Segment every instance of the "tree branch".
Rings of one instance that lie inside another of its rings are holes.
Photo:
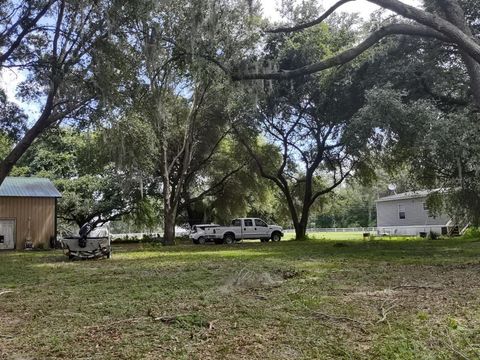
[[[319,62],[291,70],[287,70],[281,69],[277,72],[267,73],[255,73],[233,74],[232,79],[236,81],[241,80],[268,79],[282,80],[283,79],[289,79],[318,72],[330,68],[348,63],[360,55],[385,37],[391,35],[409,35],[436,38],[443,41],[448,42],[448,39],[440,33],[425,26],[409,24],[392,24],[382,27],[374,32],[358,45],[342,52],[334,56]]]
[[[279,33],[294,32],[306,29],[321,23],[329,16],[338,8],[344,4],[348,2],[354,1],[356,0],[340,0],[331,7],[326,11],[318,18],[312,21],[290,27],[286,26],[268,30],[265,31],[268,33]]]
[[[350,169],[348,172],[341,176],[341,177],[338,181],[334,181],[334,183],[330,186],[322,190],[316,192],[312,197],[310,201],[310,206],[313,205],[313,204],[319,196],[326,194],[330,192],[340,185],[349,175],[351,171]]]
[[[179,208],[183,208],[187,206],[185,205],[191,204],[202,199],[204,197],[210,193],[212,193],[214,189],[221,187],[230,177],[237,173],[246,166],[243,163],[241,166],[231,171],[226,174],[216,183],[206,190],[205,190],[198,195],[193,198],[190,198],[179,206]]]
[[[32,21],[28,23],[28,26],[25,26],[15,40],[10,46],[4,53],[0,55],[0,68],[2,65],[20,45],[22,41],[25,37],[27,35],[34,30],[37,23],[45,14],[52,5],[56,0],[49,0],[45,5],[38,13]],[[15,28],[26,18],[28,18],[29,12],[27,10],[27,14],[19,19],[16,24],[14,24],[10,30],[15,31]],[[5,37],[9,35],[8,31]]]
[[[439,16],[406,4],[398,0],[366,0],[405,17],[413,20],[420,24],[424,25],[432,31],[436,31],[444,35],[449,40],[446,42],[453,42],[465,51],[480,64],[480,46],[473,37],[468,35],[457,26]],[[297,31],[319,24],[339,7],[349,1],[345,0],[341,0],[316,20],[290,28],[284,28],[274,32],[280,32]]]
[[[449,39],[449,42],[453,42],[466,52],[480,64],[480,44],[477,43],[473,37],[469,36],[458,27],[439,16],[406,4],[396,0],[366,0],[368,1],[405,17],[413,20],[428,27],[432,30],[440,32]]]

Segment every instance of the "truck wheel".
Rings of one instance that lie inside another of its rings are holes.
[[[227,244],[233,244],[235,241],[235,239],[233,235],[229,234],[225,235],[224,239],[224,243]]]
[[[206,239],[203,237],[199,237],[197,241],[198,244],[203,245],[206,243]]]
[[[271,240],[275,242],[277,242],[281,240],[281,236],[280,233],[276,232],[274,232],[271,237]]]

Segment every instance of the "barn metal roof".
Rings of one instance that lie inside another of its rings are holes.
[[[400,200],[415,198],[421,198],[426,197],[432,193],[439,191],[441,189],[436,189],[432,190],[424,190],[414,191],[396,194],[380,198],[375,202],[382,202]]]
[[[60,198],[61,196],[60,192],[55,187],[53,183],[48,178],[30,177],[7,177],[0,186],[0,197],[35,197]]]

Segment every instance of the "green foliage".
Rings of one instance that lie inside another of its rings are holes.
[[[263,87],[255,88],[257,97],[254,111],[250,111],[239,133],[240,138],[257,165],[260,173],[276,185],[288,206],[298,237],[304,237],[303,229],[307,226],[310,209],[314,206],[320,212],[328,194],[348,177],[354,175],[363,178],[366,183],[374,178],[374,164],[371,160],[370,138],[375,135],[375,126],[369,120],[355,114],[363,107],[365,89],[363,83],[353,81],[358,71],[356,64],[348,64],[339,69],[333,69],[287,81],[264,82]],[[336,23],[324,24],[296,33],[271,36],[266,47],[268,61],[283,69],[294,69],[335,54],[354,42],[358,34],[353,28],[356,19],[350,17],[335,18]],[[263,138],[258,140],[259,132]]]
[[[103,142],[103,138],[99,132],[82,132],[66,127],[52,128],[31,148],[22,159],[17,169],[21,169],[26,175],[31,175],[47,177],[53,180],[62,194],[59,204],[59,217],[64,221],[80,226],[87,222],[93,222],[101,224],[128,214],[135,216],[138,222],[144,221],[151,226],[153,208],[148,206],[142,198],[141,189],[141,179],[135,171],[127,170],[120,171],[114,167],[107,148]],[[129,135],[134,136],[135,132],[130,128]]]
[[[480,229],[477,227],[469,227],[465,232],[463,236],[464,238],[469,239],[480,239]]]
[[[319,228],[340,227],[367,227],[376,226],[376,214],[375,201],[378,197],[379,187],[363,186],[354,181],[348,181],[345,187],[339,189],[325,198],[323,202],[312,209],[312,225]]]
[[[2,136],[6,136],[13,141],[18,141],[26,130],[26,125],[27,117],[21,109],[15,104],[7,100],[7,97],[4,90],[0,88],[0,133]],[[3,159],[6,155],[2,155],[1,158]]]
[[[132,112],[117,120],[114,120],[110,127],[106,128],[99,134],[99,138],[96,143],[97,145],[96,151],[106,153],[105,162],[114,161],[120,169],[134,169],[146,173],[150,173],[154,172],[155,160],[159,155],[159,148],[158,139],[155,135],[155,132],[150,123],[143,118],[138,114]]]
[[[10,138],[6,135],[2,133],[0,133],[0,158],[3,159],[10,151],[12,146],[12,142]]]
[[[444,44],[418,39],[413,37],[400,40],[392,39],[385,43],[386,46],[373,51],[371,61],[360,68],[367,84],[374,87],[367,94],[367,101],[360,114],[362,122],[370,120],[373,127],[366,127],[363,132],[372,131],[373,140],[370,146],[378,151],[377,162],[390,173],[402,168],[407,170],[409,177],[409,190],[442,188],[444,190],[428,200],[432,212],[448,211],[459,223],[478,222],[480,211],[480,188],[478,184],[479,152],[477,137],[480,130],[478,113],[472,106],[471,93],[465,79],[465,68],[459,54]],[[474,26],[475,11],[469,1],[463,1],[469,22]],[[425,4],[431,10],[439,11],[438,4],[430,1]],[[352,135],[351,142],[362,142],[356,139],[357,134]]]
[[[78,161],[79,157],[90,157],[87,161],[91,167],[92,163],[90,154],[87,155],[87,143],[88,135],[72,128],[64,127],[55,127],[46,132],[21,159],[18,165],[21,168],[28,169],[28,174],[47,177],[52,179],[61,178],[66,179],[77,176],[81,170],[81,165]]]
[[[140,197],[138,186],[129,173],[120,175],[116,173],[114,169],[110,168],[104,168],[102,174],[90,175],[84,175],[74,179],[59,179],[54,182],[62,194],[62,198],[59,203],[59,216],[65,220],[74,222],[79,226],[92,221],[101,223],[113,220],[123,215],[133,212],[137,201]]]

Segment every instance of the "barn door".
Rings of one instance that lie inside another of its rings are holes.
[[[0,220],[0,250],[10,249],[14,249],[15,247],[15,241],[14,237],[15,231],[15,220]]]

